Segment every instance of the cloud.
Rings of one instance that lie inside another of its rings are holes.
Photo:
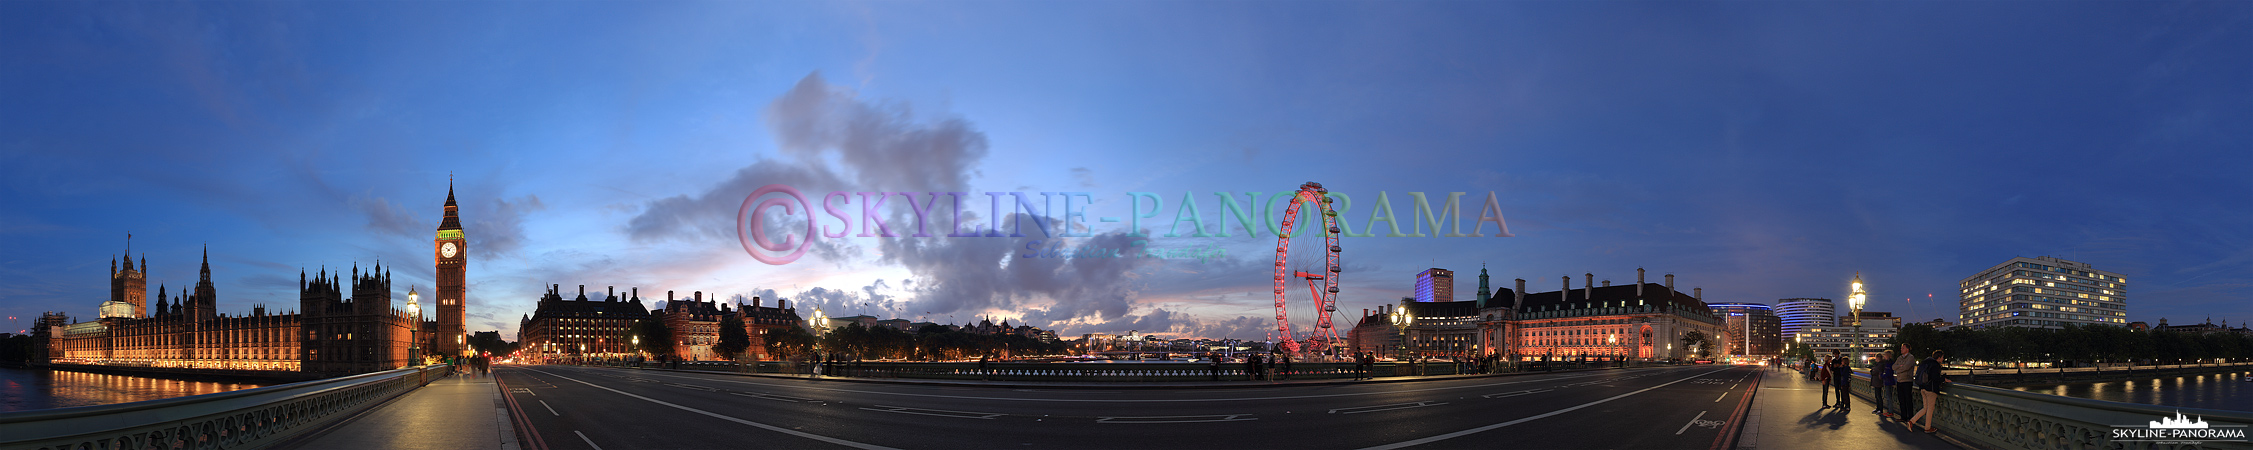
[[[508,256],[516,254],[523,246],[524,222],[525,215],[547,208],[537,195],[528,195],[512,200],[497,197],[483,203],[473,202],[469,204],[484,206],[482,210],[462,211],[461,216],[469,219],[465,227],[476,232],[465,233],[471,248],[490,256]]]
[[[879,280],[858,288],[812,287],[789,295],[801,309],[821,308],[830,315],[872,314],[913,317],[919,314],[1003,314],[1034,325],[1097,329],[1144,327],[1178,333],[1227,335],[1257,329],[1250,317],[1204,321],[1178,310],[1138,307],[1140,276],[1158,260],[1139,258],[1025,258],[1018,254],[1037,238],[1043,246],[1092,247],[1132,254],[1138,238],[1117,232],[1077,238],[1042,237],[1037,231],[1026,237],[878,237],[867,247],[842,240],[816,240],[812,255],[841,267],[862,262],[905,267],[912,276],[895,284]],[[818,73],[805,77],[767,107],[765,120],[783,157],[758,159],[707,191],[650,201],[626,226],[627,235],[640,242],[671,240],[736,240],[736,213],[748,193],[767,184],[788,184],[808,193],[842,191],[976,192],[969,187],[989,149],[985,135],[965,119],[950,116],[922,117],[905,103],[864,101],[855,92],[828,84]],[[896,197],[883,214],[895,228],[912,226],[914,218]],[[1082,186],[1093,186],[1092,170],[1082,167],[1071,171]],[[951,211],[929,224],[934,230],[952,230]],[[966,231],[987,222],[977,213],[964,213]],[[762,225],[792,228],[804,225],[795,217]],[[758,289],[753,294],[778,300],[786,298],[773,289]],[[1015,213],[1004,216],[1013,221],[1033,217]],[[1181,278],[1209,278],[1215,275],[1201,272]],[[873,250],[873,259],[862,260],[863,250]]]
[[[1071,174],[1081,187],[1091,188],[1097,186],[1092,175],[1092,170],[1084,167],[1076,167],[1069,170]]]
[[[414,212],[384,197],[354,196],[347,200],[351,207],[366,215],[368,219],[367,228],[384,235],[411,237],[420,237],[435,227],[434,223],[428,223]]]

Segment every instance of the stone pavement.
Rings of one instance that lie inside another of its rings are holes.
[[[1927,434],[1873,414],[1874,405],[1867,398],[1853,397],[1851,412],[1823,406],[1823,387],[1794,370],[1763,369],[1764,377],[1737,443],[1737,449],[1773,448],[1778,449],[1822,448],[1832,450],[1927,449],[1955,449],[1959,447],[1932,434]]]
[[[519,446],[502,396],[492,377],[455,376],[438,380],[379,405],[334,427],[284,445],[280,448],[313,449],[395,449],[404,450],[427,449],[490,449],[517,450]]]

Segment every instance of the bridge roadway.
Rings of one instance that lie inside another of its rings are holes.
[[[523,418],[541,438],[526,448],[578,449],[809,448],[1498,448],[1590,449],[1607,448],[1704,449],[1717,447],[1723,430],[1733,430],[1758,371],[1751,367],[1705,365],[1389,383],[1184,389],[1018,389],[1002,387],[901,385],[569,366],[503,366],[496,371]]]

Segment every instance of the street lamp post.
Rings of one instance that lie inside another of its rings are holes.
[[[1618,347],[1619,342],[1617,333],[1613,333],[1608,336],[1608,344],[1614,349],[1614,357],[1618,359],[1622,364],[1620,365],[1624,367],[1624,351]]]
[[[1866,301],[1866,294],[1863,283],[1857,272],[1851,284],[1851,290],[1848,299],[1853,330],[1849,343],[1854,349],[1854,359],[1851,365],[1863,363],[1864,350],[1860,342],[1862,338],[1860,313]]]
[[[1407,359],[1410,353],[1409,347],[1408,332],[1407,328],[1412,325],[1413,317],[1406,314],[1404,308],[1394,309],[1393,322],[1400,339],[1399,353],[1396,357],[1396,361]]]
[[[419,329],[421,322],[419,303],[419,293],[412,287],[410,288],[408,309],[411,321],[410,328],[410,335],[411,339],[408,362],[413,366],[423,366],[420,346],[421,338]]]

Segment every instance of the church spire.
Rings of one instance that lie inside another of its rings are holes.
[[[202,262],[200,272],[200,280],[208,282],[210,279],[210,268],[208,260],[208,244],[206,244],[203,249],[202,254]]]

